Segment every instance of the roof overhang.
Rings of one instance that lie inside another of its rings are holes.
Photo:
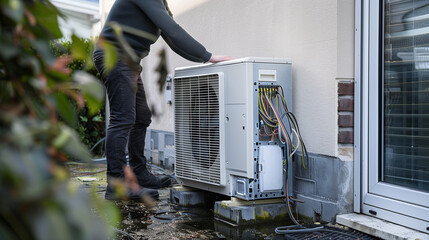
[[[60,10],[62,10],[74,12],[82,14],[88,15],[88,17],[94,21],[98,21],[100,19],[99,4],[94,2],[85,1],[79,0],[69,1],[71,0],[52,0],[52,3]]]

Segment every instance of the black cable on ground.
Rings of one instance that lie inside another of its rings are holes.
[[[321,230],[325,227],[324,226],[320,226],[309,228],[307,228],[301,225],[294,225],[290,226],[277,227],[274,232],[277,234],[282,234],[299,233],[303,233],[316,232]],[[298,229],[292,229],[294,228],[300,228]]]
[[[112,229],[117,233],[121,234],[133,240],[138,240],[126,232],[115,228]]]

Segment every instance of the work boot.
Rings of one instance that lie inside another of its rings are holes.
[[[140,202],[153,201],[157,201],[159,198],[159,194],[157,190],[153,189],[146,188],[142,188],[135,192],[130,189],[125,190],[127,191],[126,196],[122,196],[116,192],[115,191],[115,186],[112,184],[108,184],[106,190],[105,195],[105,199],[108,200],[132,200]]]
[[[149,172],[145,166],[144,168],[138,169],[134,169],[134,171],[138,181],[138,184],[143,187],[152,189],[156,189],[168,187],[173,185],[175,179],[171,177],[166,175],[160,175],[156,176]]]

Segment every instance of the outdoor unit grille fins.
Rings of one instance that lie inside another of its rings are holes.
[[[220,135],[219,131],[220,127],[219,100],[219,75],[215,74],[211,75],[204,75],[192,77],[174,78],[175,137],[176,155],[176,173],[177,177],[183,178],[215,185],[220,185],[221,181],[220,164]]]

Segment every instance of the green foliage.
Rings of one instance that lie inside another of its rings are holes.
[[[93,40],[89,39],[81,39],[73,35],[71,42],[66,40],[51,42],[51,48],[54,56],[59,57],[66,55],[73,55],[74,57],[73,61],[69,64],[69,68],[75,73],[79,74],[78,71],[84,71],[92,75],[97,76],[98,74],[97,70],[96,70],[92,60],[92,55],[94,48]],[[90,109],[86,106],[79,110],[77,105],[74,103],[74,111],[78,112],[77,118],[74,124],[71,125],[77,130],[80,135],[82,142],[89,148],[93,147],[97,142],[105,136],[105,113],[104,104],[100,106],[96,106]],[[103,154],[102,144],[92,152],[99,155]],[[85,89],[92,90],[93,86],[87,86]],[[91,93],[84,92],[84,94],[91,95]],[[87,101],[92,98],[87,97]]]
[[[94,193],[89,194],[73,187],[69,182],[67,170],[63,166],[68,157],[78,161],[90,161],[91,155],[72,126],[82,119],[75,114],[76,106],[82,107],[85,102],[93,120],[102,120],[101,116],[94,115],[103,104],[104,92],[102,85],[94,76],[83,71],[75,71],[71,77],[67,66],[70,62],[70,57],[57,58],[52,52],[49,44],[62,36],[57,20],[58,10],[47,0],[0,0],[0,7],[0,172],[0,239],[107,239],[112,232],[106,223],[118,223],[118,211],[111,205],[95,197]],[[80,61],[84,61],[83,56],[82,41],[75,38],[71,41],[72,57]],[[89,69],[88,64],[73,62],[78,66]],[[96,216],[90,209],[96,209],[101,212]]]

